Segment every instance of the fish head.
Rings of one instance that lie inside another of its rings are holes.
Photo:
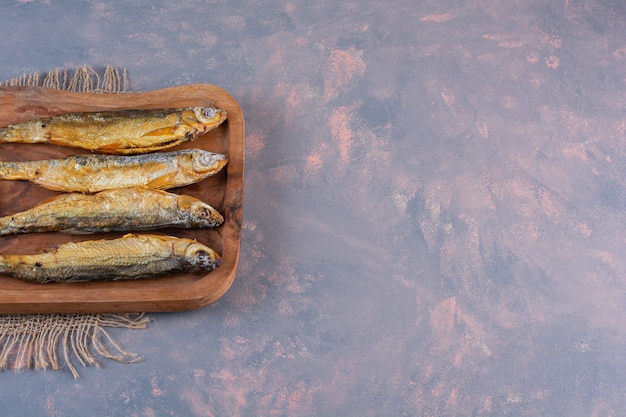
[[[191,165],[194,171],[199,174],[217,173],[225,166],[228,160],[225,155],[211,152],[199,149],[195,149],[190,153],[191,159],[192,157]]]
[[[175,249],[178,254],[183,258],[190,270],[195,271],[210,271],[218,267],[222,264],[222,259],[217,253],[207,246],[194,240],[188,239],[184,239],[184,242],[181,242],[182,246]]]
[[[195,107],[193,110],[196,119],[207,127],[211,128],[220,125],[227,117],[227,111],[213,107]]]
[[[208,204],[193,197],[184,195],[182,195],[177,198],[177,205],[179,210],[187,216],[192,223],[200,227],[213,227],[221,225],[224,220],[223,216],[214,208]]]

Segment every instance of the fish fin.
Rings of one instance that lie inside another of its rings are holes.
[[[179,138],[175,138],[166,142],[159,142],[158,140],[153,143],[147,142],[154,139],[148,137],[152,134],[142,135],[142,138],[146,138],[146,143],[139,145],[131,145],[127,143],[120,142],[110,143],[92,149],[92,151],[97,151],[110,154],[141,154],[158,151],[164,149],[172,147],[184,141],[184,137]],[[156,134],[153,136],[161,136]]]
[[[11,180],[28,180],[28,162],[18,162],[0,161],[0,179]]]
[[[124,143],[120,142],[113,142],[115,143],[110,143],[100,146],[92,150],[104,151],[102,152],[117,150],[125,147]]]
[[[173,188],[173,180],[176,176],[175,172],[170,174],[164,175],[153,180],[146,184],[144,188],[157,189],[162,190],[168,188]]]
[[[61,194],[50,197],[38,203],[38,206],[47,204],[55,201],[62,200],[72,201],[73,194],[76,194],[74,193],[63,193],[65,194]]]
[[[147,136],[168,136],[173,135],[176,131],[176,127],[174,126],[170,126],[168,127],[162,128],[151,131],[143,134],[142,137]]]
[[[28,179],[32,182],[50,190],[57,191],[65,193],[71,193],[79,191],[84,192],[88,190],[80,190],[52,181],[47,181],[41,178],[37,178],[35,179]]]
[[[169,196],[173,193],[168,192],[163,188],[156,189],[158,188],[151,188],[146,185],[147,186],[139,186],[134,188],[140,193],[143,191],[145,191],[155,195],[165,196]],[[166,187],[169,188],[173,188],[171,187]]]
[[[95,233],[94,231],[88,230],[69,228],[71,229],[60,230],[59,232],[64,234],[81,235],[89,235]]]

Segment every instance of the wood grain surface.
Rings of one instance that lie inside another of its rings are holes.
[[[223,266],[205,275],[188,273],[146,280],[48,284],[40,285],[22,282],[5,276],[0,276],[0,313],[103,312],[126,312],[171,311],[193,309],[212,303],[227,291],[235,278],[239,254],[242,210],[244,155],[244,119],[238,103],[224,90],[214,85],[196,84],[139,93],[109,94],[81,93],[33,87],[0,87],[0,127],[27,120],[70,112],[121,109],[171,108],[212,104],[227,111],[229,119],[219,127],[194,141],[171,149],[198,148],[225,154],[230,158],[227,167],[216,175],[196,184],[172,190],[177,193],[191,195],[207,202],[219,210],[225,217],[224,225],[214,229],[188,230],[163,229],[160,233],[193,238],[214,248],[223,258]],[[64,242],[117,237],[120,233],[85,235],[75,235],[60,233],[39,233],[4,237],[0,241],[0,253],[37,253]],[[0,181],[0,215],[6,215],[27,209],[58,193],[24,181]],[[68,156],[86,151],[44,144],[2,144],[2,160],[33,160]]]

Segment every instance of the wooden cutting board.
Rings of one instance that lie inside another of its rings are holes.
[[[230,287],[235,279],[238,263],[241,231],[244,164],[244,119],[238,103],[223,89],[213,85],[195,84],[138,93],[107,94],[95,93],[82,93],[36,87],[0,87],[0,127],[24,121],[63,113],[120,109],[170,108],[214,105],[227,111],[228,118],[226,122],[194,141],[169,149],[199,148],[228,155],[228,165],[220,173],[197,184],[170,190],[175,193],[186,194],[202,199],[224,214],[224,224],[217,228],[192,230],[164,229],[155,233],[193,238],[210,246],[222,256],[223,265],[207,274],[180,274],[145,280],[73,283],[31,284],[0,275],[0,313],[136,312],[171,311],[194,309],[210,304],[222,296]],[[119,237],[121,233],[78,235],[59,233],[37,233],[33,234],[0,237],[0,254],[19,253],[37,253],[64,242]],[[58,193],[24,181],[0,181],[0,217],[27,209]],[[0,160],[32,160],[63,157],[75,154],[85,154],[84,150],[44,144],[0,144]]]

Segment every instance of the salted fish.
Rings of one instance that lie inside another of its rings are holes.
[[[20,254],[0,255],[0,273],[24,281],[43,284],[53,282],[76,282],[98,280],[127,280],[149,278],[183,272],[209,272],[222,264],[221,258],[216,252],[207,246],[192,239],[158,235],[148,235],[128,234],[116,239],[105,239],[66,243],[44,252],[36,254]]]
[[[181,195],[159,190],[140,188],[124,188],[101,191],[95,194],[70,193],[58,195],[22,212],[0,217],[0,235],[43,232],[64,232],[77,233],[120,232],[151,230],[169,227],[184,228],[196,228],[215,227],[223,224],[224,218],[217,210],[205,202],[188,195]]]
[[[178,151],[160,152],[138,155],[109,155],[95,154],[71,156],[67,158],[12,162],[0,161],[0,180],[26,180],[52,190],[66,192],[94,193],[105,190],[119,188],[142,187],[157,189],[166,189],[193,184],[219,172],[226,164],[228,159],[225,155],[198,149],[186,149]]]
[[[0,129],[0,142],[35,143],[43,143],[87,149],[95,152],[111,154],[136,154],[147,153],[166,149],[186,141],[193,140],[220,125],[227,117],[226,111],[215,107],[190,107],[188,108],[144,110],[126,110],[70,113],[18,123]]]

